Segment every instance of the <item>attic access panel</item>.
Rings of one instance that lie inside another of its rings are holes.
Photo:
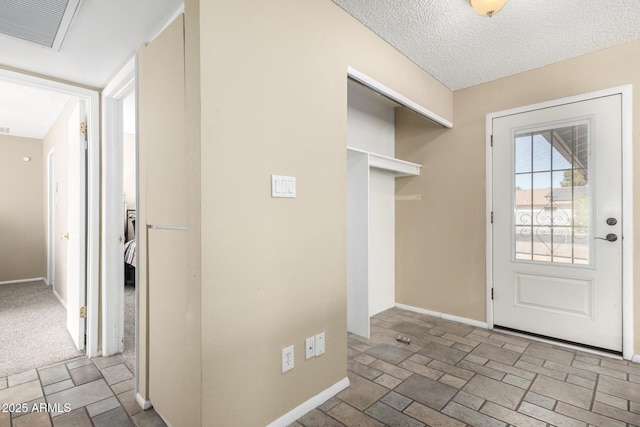
[[[60,50],[75,15],[82,0],[0,0],[0,33],[58,51]]]

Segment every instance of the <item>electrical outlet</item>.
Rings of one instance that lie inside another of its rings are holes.
[[[292,345],[282,349],[282,374],[294,368],[294,345]]]
[[[315,337],[310,337],[305,340],[305,359],[309,359],[315,356]]]
[[[323,332],[315,336],[315,356],[319,356],[325,353],[325,333]]]

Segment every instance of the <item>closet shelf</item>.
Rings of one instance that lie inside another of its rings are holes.
[[[350,147],[346,147],[348,151],[359,152],[368,155],[370,167],[384,170],[394,172],[396,177],[415,176],[420,175],[422,165],[386,156]]]

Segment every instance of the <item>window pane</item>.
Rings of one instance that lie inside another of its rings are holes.
[[[532,242],[531,238],[532,232],[532,228],[530,224],[526,226],[517,226],[515,236],[515,245],[516,259],[532,260]]]
[[[520,136],[516,136],[515,147],[515,173],[531,172],[531,163],[532,159],[531,154],[531,134],[528,134]]]
[[[571,225],[572,221],[573,189],[572,187],[563,186],[563,181],[567,171],[554,172],[552,174],[553,187],[552,192],[552,202],[553,216],[552,220],[554,226],[567,226]],[[570,169],[568,172],[571,173]]]
[[[533,135],[533,171],[551,171],[551,151],[550,132],[543,132],[541,133],[537,133]]]
[[[581,124],[527,133],[520,133],[514,140],[514,225],[513,233],[514,247],[514,259],[543,262],[585,264],[590,263],[590,241],[589,236],[591,212],[590,194],[588,186],[589,166],[588,139],[588,124]]]

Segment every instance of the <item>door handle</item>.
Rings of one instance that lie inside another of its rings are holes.
[[[614,242],[618,240],[618,236],[616,234],[610,233],[611,234],[607,234],[606,237],[595,237],[594,239],[606,240],[606,241],[610,242]]]

